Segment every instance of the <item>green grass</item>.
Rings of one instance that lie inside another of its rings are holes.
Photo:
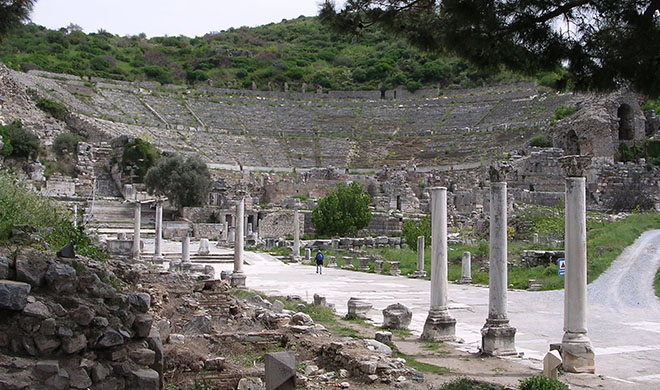
[[[441,340],[440,342],[423,342],[421,348],[428,351],[435,351],[439,350],[439,349],[442,344]]]
[[[654,282],[656,296],[660,297],[660,269],[659,269],[656,274]]]
[[[402,358],[406,360],[406,365],[410,367],[419,371],[433,374],[442,375],[450,373],[450,369],[432,364],[421,362],[417,360],[413,357],[409,355],[404,354],[400,352],[396,352],[396,358]]]
[[[499,390],[503,389],[502,387],[495,385],[466,378],[459,378],[444,384],[437,389],[440,390]]]
[[[381,327],[381,329],[391,332],[393,335],[398,337],[403,340],[405,340],[410,337],[412,334],[411,330],[405,329],[393,329]]]

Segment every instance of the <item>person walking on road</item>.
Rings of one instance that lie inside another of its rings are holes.
[[[322,274],[323,260],[324,262],[324,256],[321,252],[320,249],[315,256],[316,266],[316,273]]]

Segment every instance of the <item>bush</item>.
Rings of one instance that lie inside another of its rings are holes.
[[[501,387],[487,383],[474,380],[466,378],[459,378],[444,384],[438,390],[500,390]]]
[[[156,161],[160,158],[160,155],[156,148],[148,142],[138,138],[128,142],[124,145],[121,163],[121,167],[124,172],[134,175],[135,180],[142,182],[148,170],[155,165]]]
[[[548,378],[543,376],[533,376],[520,381],[519,390],[567,390],[568,388],[565,384],[557,380]]]
[[[147,173],[145,177],[145,183],[150,194],[164,195],[179,208],[190,206],[205,205],[211,185],[211,176],[206,165],[199,156],[190,156],[186,159],[180,154],[161,158]]]
[[[144,74],[150,79],[160,82],[162,84],[170,84],[174,82],[173,78],[169,71],[161,66],[152,65],[150,66],[145,66],[143,69]]]
[[[621,187],[608,191],[609,199],[607,206],[610,211],[617,213],[622,211],[647,210],[653,209],[655,204],[652,193],[645,185],[638,183],[631,183],[625,182]]]
[[[363,187],[356,181],[347,186],[343,183],[339,183],[335,190],[319,201],[317,206],[312,213],[312,223],[318,235],[337,235],[342,236],[346,234],[356,235],[357,231],[368,226],[373,217],[369,207],[371,203],[372,199],[370,195],[364,191]]]
[[[553,145],[551,140],[544,134],[538,134],[531,139],[530,144],[531,146],[536,147],[540,147],[544,148],[547,147],[552,147]]]
[[[37,155],[40,149],[40,145],[39,138],[32,132],[23,128],[22,121],[16,120],[7,126],[0,126],[0,132],[2,135],[4,145],[1,151],[1,153],[5,156],[28,157]]]
[[[69,111],[63,104],[56,102],[46,98],[41,98],[37,101],[36,106],[43,111],[49,114],[53,117],[60,120],[65,120],[67,115],[68,115]]]
[[[56,155],[60,157],[66,154],[72,154],[76,152],[78,143],[81,141],[82,137],[76,134],[72,133],[61,133],[54,139],[52,147]]]
[[[573,106],[559,106],[557,107],[556,107],[555,111],[552,117],[553,120],[560,120],[569,117],[574,114],[577,110],[577,108]]]
[[[417,221],[411,220],[405,221],[402,227],[402,235],[404,238],[408,247],[412,249],[413,251],[417,251],[417,236],[424,236],[425,242],[424,240],[425,246],[429,246],[431,242],[431,227],[430,220],[429,216],[426,216],[422,219]]]

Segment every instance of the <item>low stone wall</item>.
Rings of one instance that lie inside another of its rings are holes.
[[[198,223],[194,225],[194,234],[195,238],[205,238],[213,240],[217,240],[219,236],[220,236],[224,226],[223,224],[202,223]]]
[[[133,240],[107,240],[107,249],[109,254],[119,256],[128,256],[132,254]]]
[[[174,238],[178,238],[185,237],[190,231],[190,223],[183,221],[163,221],[163,238],[169,239]]]
[[[392,248],[396,249],[407,246],[401,237],[395,237],[379,236],[377,237],[366,237],[346,238],[319,240],[315,240],[303,241],[302,247],[310,248],[314,251],[331,249],[342,250],[372,248]]]

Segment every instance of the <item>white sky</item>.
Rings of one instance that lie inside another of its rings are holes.
[[[321,0],[166,0],[36,0],[31,19],[34,23],[53,29],[65,27],[72,23],[80,25],[86,33],[95,32],[102,28],[111,33],[119,35],[136,35],[143,32],[149,37],[158,36],[201,36],[211,31],[221,31],[233,27],[264,25],[273,22],[279,22],[283,19],[294,19],[301,15],[316,16]],[[345,1],[338,0],[338,6]]]

